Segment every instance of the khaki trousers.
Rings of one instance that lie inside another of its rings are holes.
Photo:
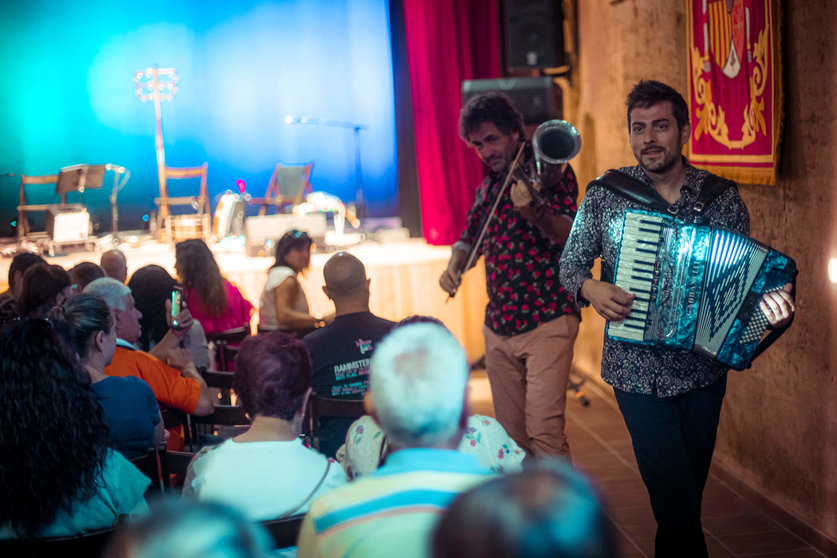
[[[498,421],[518,444],[533,456],[552,455],[570,458],[569,446],[564,432],[567,382],[573,355],[573,344],[578,331],[579,318],[571,313],[552,320],[528,332],[513,336],[500,336],[483,325],[486,347],[486,367],[491,388],[496,417]]]

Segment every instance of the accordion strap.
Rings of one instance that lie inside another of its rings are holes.
[[[669,204],[657,191],[620,170],[611,169],[596,179],[592,181],[591,185],[597,185],[605,188],[628,199],[647,206],[655,210],[675,215],[673,204]],[[704,181],[691,212],[691,218],[699,217],[704,209],[717,197],[730,187],[736,188],[735,182],[709,173]]]

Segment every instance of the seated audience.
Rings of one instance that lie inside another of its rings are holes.
[[[432,324],[415,324],[396,329],[379,344],[372,358],[369,390],[367,400],[372,415],[388,437],[393,450],[382,467],[373,473],[326,494],[312,503],[301,529],[298,553],[300,557],[353,555],[373,558],[396,556],[403,558],[430,555],[429,536],[440,514],[457,494],[490,477],[492,473],[481,466],[476,458],[456,451],[468,422],[467,392],[468,366],[464,352],[457,341],[445,328]]]
[[[50,316],[50,321],[72,351],[76,353],[83,369],[89,376],[91,387],[101,406],[114,448],[130,458],[145,454],[148,449],[165,441],[165,431],[154,394],[146,382],[134,376],[122,377],[106,376],[104,370],[111,363],[116,345],[116,334],[110,309],[101,298],[90,294],[77,294],[69,297],[53,309]]]
[[[18,313],[21,318],[45,318],[53,306],[59,303],[72,293],[72,283],[69,273],[58,265],[38,264],[28,268],[23,276],[21,293],[18,299]]]
[[[249,430],[218,445],[202,449],[190,464],[183,491],[183,497],[222,501],[242,509],[251,519],[260,520],[306,512],[311,501],[346,482],[345,473],[339,465],[303,445],[300,436],[304,413],[311,390],[311,362],[304,343],[281,331],[245,338],[237,355],[233,387],[244,409],[253,420]]]
[[[34,265],[47,263],[42,257],[36,254],[28,252],[22,252],[15,255],[13,258],[8,271],[8,290],[0,294],[0,297],[10,296],[14,298],[19,298],[22,290],[22,281],[23,275],[28,268]]]
[[[465,432],[457,448],[458,452],[474,455],[483,467],[499,473],[515,472],[521,470],[525,453],[494,418],[476,414],[469,417]],[[337,451],[337,460],[342,464],[351,480],[370,474],[383,464],[390,452],[389,440],[371,416],[366,415],[355,421],[349,429],[345,444]]]
[[[610,525],[603,512],[597,496],[587,480],[563,461],[553,460],[539,463],[519,473],[501,476],[479,485],[458,496],[445,512],[436,527],[433,537],[433,558],[610,558],[619,556],[618,548]]]
[[[166,301],[170,299],[173,288],[179,284],[163,267],[156,265],[146,265],[133,272],[128,284],[135,302],[135,307],[142,315],[140,320],[141,334],[136,344],[141,350],[148,351],[155,347],[169,331],[168,313]],[[210,369],[211,361],[205,333],[199,321],[193,320],[183,339],[183,346],[190,350],[196,368]]]
[[[259,307],[259,331],[281,330],[293,333],[301,337],[317,328],[325,325],[333,320],[333,314],[326,316],[310,314],[307,298],[298,279],[298,274],[303,274],[310,266],[311,251],[313,243],[307,232],[291,229],[278,240],[275,247],[275,262],[268,271],[268,276],[260,296]]]
[[[326,262],[323,271],[325,283],[323,291],[335,304],[335,317],[332,323],[307,335],[303,339],[311,354],[313,365],[313,392],[324,397],[361,399],[368,389],[370,359],[376,345],[395,326],[394,322],[375,316],[369,311],[370,285],[363,262],[347,252],[338,252]],[[323,417],[320,421],[320,450],[332,457],[345,439],[352,419]]]
[[[150,481],[120,454],[109,448],[108,430],[88,378],[69,354],[48,322],[38,319],[27,319],[12,324],[0,337],[0,391],[3,395],[3,411],[0,415],[0,430],[3,439],[0,455],[0,539],[65,536],[113,526],[120,516],[147,513],[144,493]]]
[[[153,351],[148,353],[141,351],[134,345],[141,335],[139,320],[142,315],[136,310],[130,288],[112,278],[101,278],[89,284],[84,292],[99,296],[106,302],[114,317],[114,328],[117,338],[112,363],[105,368],[105,375],[122,377],[136,376],[149,384],[161,408],[176,408],[187,413],[204,416],[214,412],[213,400],[205,381],[196,370],[188,350],[179,348],[179,343],[192,321],[187,309],[177,316],[184,325],[182,330],[170,330]],[[169,449],[178,450],[183,448],[182,438],[177,434],[169,439]]]
[[[175,269],[184,287],[184,298],[194,319],[198,320],[206,333],[215,333],[244,326],[249,328],[250,320],[253,313],[253,305],[241,295],[240,290],[222,276],[214,256],[204,241],[199,239],[190,239],[175,244]]]
[[[265,558],[269,556],[270,540],[264,529],[248,520],[238,511],[217,502],[182,502],[168,499],[159,501],[152,506],[152,516],[133,522],[114,537],[104,555],[113,558]]]
[[[81,262],[69,270],[69,272],[72,282],[75,286],[75,293],[82,292],[86,285],[95,280],[100,278],[105,277],[105,272],[100,266],[92,262]]]
[[[106,276],[123,283],[127,280],[127,261],[124,253],[117,249],[112,249],[102,254],[100,261],[100,265],[104,271]]]
[[[18,314],[18,299],[22,291],[23,283],[22,279],[25,272],[29,267],[38,264],[46,264],[46,261],[39,255],[27,252],[21,252],[14,256],[10,265],[8,273],[8,282],[9,288],[0,295],[0,325],[4,325],[17,318]]]

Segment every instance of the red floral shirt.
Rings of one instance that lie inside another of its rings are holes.
[[[527,332],[544,323],[566,314],[578,313],[573,297],[566,292],[558,279],[559,261],[563,246],[552,243],[537,226],[514,209],[508,188],[498,206],[496,216],[489,225],[478,254],[485,257],[488,303],[485,314],[485,324],[498,335],[511,336]],[[483,181],[477,190],[474,204],[468,214],[466,228],[460,239],[460,246],[473,246],[493,202],[502,186],[506,173],[499,174],[491,173]],[[574,173],[569,164],[561,182],[551,187],[545,185],[537,195],[534,203],[555,215],[565,214],[574,217],[577,210],[578,187]]]

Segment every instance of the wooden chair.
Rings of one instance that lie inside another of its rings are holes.
[[[309,423],[308,428],[314,447],[319,450],[320,448],[320,420],[323,418],[342,418],[355,420],[366,414],[363,399],[342,399],[322,397],[312,393],[309,399]]]
[[[147,490],[147,494],[164,493],[165,489],[167,476],[163,472],[159,454],[157,448],[149,448],[145,454],[130,459],[131,463],[141,471],[146,476],[152,481]]]
[[[182,489],[182,484],[187,473],[188,467],[194,457],[195,453],[174,451],[161,451],[160,458],[161,470],[163,477],[166,481],[166,488],[167,492],[180,492]],[[175,475],[174,479],[171,475]]]
[[[215,347],[215,355],[217,370],[229,371],[234,369],[234,360],[240,344],[250,333],[249,325],[236,328],[230,329],[215,333],[206,333],[207,342],[212,342]]]
[[[154,199],[154,201],[158,208],[157,223],[157,230],[162,232],[164,224],[169,230],[169,238],[173,240],[170,207],[175,206],[191,206],[196,209],[197,214],[201,219],[209,221],[203,233],[204,239],[208,237],[211,227],[210,204],[207,187],[207,173],[208,165],[206,161],[203,165],[196,167],[174,167],[164,166],[164,176],[165,180],[161,186],[162,196]],[[168,192],[168,179],[193,179],[200,178],[200,188],[198,196],[187,196],[169,197]]]
[[[264,216],[269,206],[275,206],[278,212],[282,212],[283,207],[298,205],[303,201],[306,194],[312,192],[312,186],[310,182],[310,177],[313,167],[313,162],[303,165],[284,165],[278,162],[272,174],[264,198],[250,198],[249,205],[260,205],[258,216]]]
[[[305,513],[284,518],[262,521],[260,523],[270,534],[275,544],[277,549],[297,546],[297,541],[305,515]]]
[[[182,429],[184,440],[184,445],[192,450],[195,446],[195,442],[192,437],[192,427],[190,421],[190,415],[177,409],[167,408],[169,409],[161,409],[160,412],[164,425],[167,430],[179,427]]]
[[[232,384],[234,375],[234,372],[218,371],[199,370],[200,373],[208,387],[220,390],[219,404],[230,405],[231,401]]]
[[[190,449],[196,452],[199,448],[199,433],[209,436],[213,436],[222,440],[229,438],[249,427],[251,421],[242,407],[227,405],[215,405],[213,414],[202,416],[190,415],[189,419],[192,429],[192,439],[193,443]]]
[[[46,558],[74,556],[92,557],[101,556],[113,536],[120,529],[117,527],[110,527],[79,535],[59,537],[28,539],[14,539],[0,540],[0,555],[7,556],[24,556],[32,558]]]

